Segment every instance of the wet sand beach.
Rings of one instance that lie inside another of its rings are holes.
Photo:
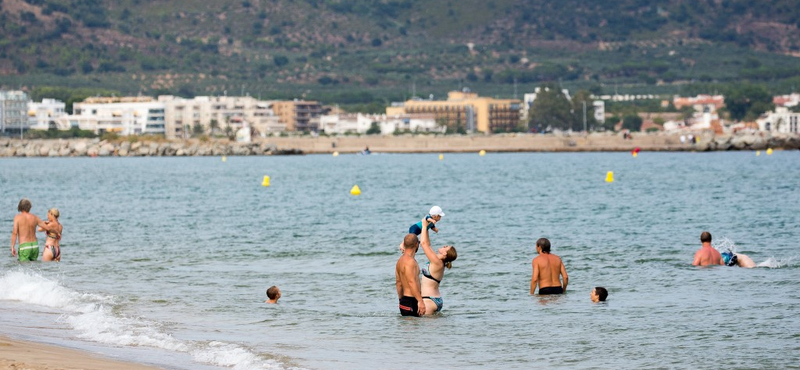
[[[109,369],[124,370],[154,370],[160,368],[102,358],[86,352],[37,343],[10,339],[6,337],[0,337],[0,368],[5,369],[48,370],[56,369],[71,370],[105,370]]]

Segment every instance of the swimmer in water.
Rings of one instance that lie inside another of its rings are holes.
[[[550,241],[545,238],[539,238],[536,243],[536,248],[538,256],[533,259],[532,264],[533,271],[530,286],[530,294],[534,294],[538,284],[539,287],[539,295],[562,294],[566,292],[569,279],[563,263],[560,257],[550,253],[551,247]]]
[[[442,310],[443,306],[443,300],[440,293],[439,286],[444,277],[445,267],[449,270],[452,266],[452,261],[456,260],[457,256],[456,249],[452,246],[445,246],[435,251],[431,248],[428,229],[429,219],[422,219],[422,227],[420,245],[429,261],[428,268],[423,268],[421,271],[424,278],[420,280],[421,290],[421,294],[426,306],[425,315],[431,315]]]
[[[590,298],[592,302],[596,303],[604,301],[606,301],[607,295],[608,297],[608,292],[606,288],[602,287],[594,287],[590,293]]]
[[[61,234],[63,230],[63,225],[58,220],[60,213],[57,208],[51,208],[47,213],[48,221],[44,222],[50,226],[50,230],[46,230],[40,226],[37,231],[46,231],[46,237],[45,249],[42,255],[42,261],[55,261],[60,262],[61,258],[60,245]]]
[[[706,231],[702,232],[700,239],[703,246],[695,253],[692,265],[697,266],[723,265],[723,263],[719,252],[711,246],[712,238],[710,233]]]
[[[720,253],[724,264],[728,266],[738,266],[744,268],[753,268],[757,266],[752,259],[748,256],[743,254],[734,253],[730,250],[726,251],[728,252]]]
[[[281,298],[281,293],[280,289],[276,286],[271,286],[271,287],[267,289],[266,294],[268,298],[268,300],[264,302],[266,303],[271,304],[277,304],[279,299]]]

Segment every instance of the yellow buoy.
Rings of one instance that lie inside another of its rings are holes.
[[[332,156],[336,157],[337,155],[338,157],[339,153],[338,151],[334,151],[332,154]]]
[[[265,187],[269,187],[270,185],[270,177],[265,175],[262,182],[262,186]]]
[[[756,156],[760,156],[761,154],[761,152],[760,151],[756,151]]]
[[[440,154],[439,156],[439,160],[443,160],[444,157],[443,154]]]
[[[355,185],[351,188],[350,193],[352,195],[357,196],[361,194],[361,191],[358,185]]]
[[[486,151],[484,150],[480,150],[479,154],[480,156],[484,156],[486,155]]]
[[[608,171],[606,176],[606,180],[604,180],[608,183],[612,183],[614,180],[613,171]]]
[[[226,158],[227,160],[226,156],[222,156],[222,162],[226,162]]]
[[[773,149],[772,148],[768,148],[766,151],[767,156],[768,155],[772,155],[773,151]]]
[[[633,151],[632,154],[633,158],[636,158],[638,154],[636,151]]]

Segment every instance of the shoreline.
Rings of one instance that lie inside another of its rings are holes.
[[[157,367],[111,359],[89,352],[47,344],[19,340],[0,335],[0,368],[11,369],[40,370],[58,369],[69,370],[104,370],[108,369],[125,370],[157,370],[162,369]]]
[[[792,150],[800,149],[800,135],[793,134],[750,133],[731,135],[716,135],[710,132],[698,134],[698,143],[680,143],[680,134],[644,133],[634,134],[632,139],[625,139],[621,134],[599,133],[567,135],[545,134],[445,135],[408,134],[395,136],[298,136],[255,138],[251,143],[232,142],[227,139],[192,139],[170,140],[133,137],[111,141],[96,139],[48,139],[24,140],[9,138],[0,138],[0,157],[123,157],[146,156],[224,156],[330,154],[335,153],[358,153],[368,147],[375,153],[466,153],[484,150],[488,152],[628,152],[638,148],[642,151],[690,152],[775,149]]]

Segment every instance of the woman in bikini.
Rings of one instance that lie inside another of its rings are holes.
[[[60,262],[61,257],[60,248],[60,242],[63,225],[59,223],[58,218],[60,214],[57,208],[53,208],[49,210],[47,215],[48,219],[47,223],[50,230],[46,230],[41,227],[38,228],[38,231],[45,231],[47,236],[44,250],[42,256],[42,261],[52,261],[54,260]]]
[[[457,256],[456,249],[452,246],[445,246],[434,252],[431,247],[427,228],[428,220],[423,218],[420,245],[429,261],[428,268],[420,269],[424,277],[420,279],[421,289],[421,294],[426,307],[426,315],[431,315],[440,311],[443,307],[443,301],[439,290],[439,286],[444,276],[444,267],[450,269],[452,265],[452,261],[456,260]]]

